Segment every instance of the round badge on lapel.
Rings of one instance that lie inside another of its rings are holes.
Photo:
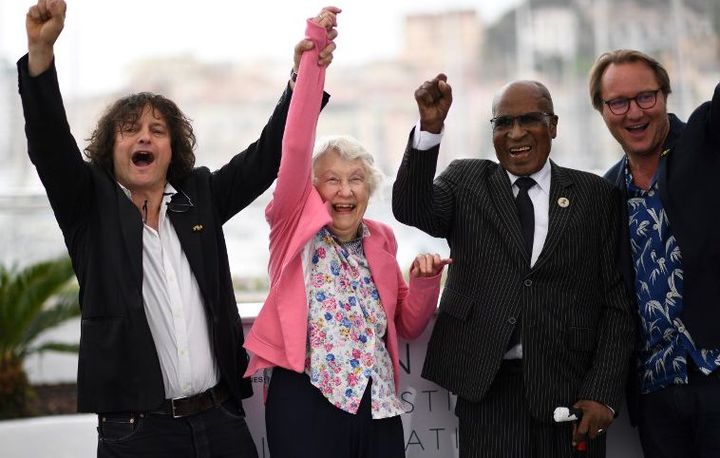
[[[570,204],[570,200],[565,197],[560,197],[557,202],[558,205],[563,208],[567,208]]]

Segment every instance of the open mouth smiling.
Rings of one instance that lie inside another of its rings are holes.
[[[644,131],[648,128],[649,124],[650,123],[645,123],[638,125],[626,126],[625,129],[631,133],[640,133]]]
[[[143,151],[137,151],[132,154],[132,161],[135,166],[143,167],[151,164],[155,160],[154,156],[151,152]]]
[[[345,212],[351,212],[355,209],[356,205],[354,204],[333,204],[332,206],[334,211],[342,213]]]
[[[513,147],[509,148],[509,152],[511,156],[516,156],[521,155],[527,153],[531,150],[531,146],[521,146],[517,147]]]

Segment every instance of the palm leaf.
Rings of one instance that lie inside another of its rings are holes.
[[[73,298],[66,298],[64,301],[55,303],[52,307],[41,311],[29,324],[25,329],[21,338],[24,347],[28,346],[42,333],[61,324],[70,319],[80,315],[80,311],[77,299],[76,291]],[[26,356],[34,352],[28,348],[22,356]]]
[[[69,258],[64,257],[31,265],[22,269],[0,267],[0,352],[4,354],[24,355],[32,340],[44,330],[48,329],[77,314],[72,312],[69,304],[74,303],[65,293],[68,283],[74,276]],[[60,294],[58,301],[53,303],[48,300]]]
[[[14,417],[27,411],[27,402],[32,391],[23,368],[23,360],[29,354],[52,350],[52,351],[77,352],[78,344],[49,341],[45,342],[37,342],[40,335],[45,331],[80,313],[76,293],[67,289],[73,275],[69,258],[65,257],[33,264],[22,269],[0,266],[0,394],[0,418]]]
[[[36,347],[32,347],[27,349],[24,356],[28,356],[35,353],[41,353],[45,351],[52,351],[70,353],[77,353],[79,349],[79,344],[66,343],[60,342],[46,342]]]

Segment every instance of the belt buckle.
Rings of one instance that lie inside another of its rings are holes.
[[[171,401],[171,411],[172,417],[176,419],[179,418],[186,416],[187,415],[177,414],[176,411],[176,407],[175,402],[178,401],[184,400],[189,398],[191,396],[182,396],[184,397],[173,398],[169,401]]]

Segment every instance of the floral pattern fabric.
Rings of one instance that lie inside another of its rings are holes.
[[[641,390],[643,394],[654,392],[673,384],[688,384],[688,357],[705,375],[715,371],[720,365],[720,350],[697,349],[681,318],[683,307],[683,275],[681,250],[671,231],[670,223],[659,195],[656,177],[648,190],[644,190],[634,185],[628,166],[625,175],[628,192],[628,214],[631,246],[635,272],[635,290],[642,331],[643,345],[640,355],[639,368],[642,382]]]
[[[370,379],[372,418],[377,419],[399,415],[405,411],[395,393],[392,362],[384,342],[387,325],[387,319],[362,248],[362,237],[347,243],[340,243],[326,228],[322,228],[311,242],[311,257],[306,273],[308,280],[306,289],[309,308],[307,356],[304,369],[311,381],[333,405],[351,414],[356,414]],[[367,227],[363,226],[363,237],[369,235]]]

